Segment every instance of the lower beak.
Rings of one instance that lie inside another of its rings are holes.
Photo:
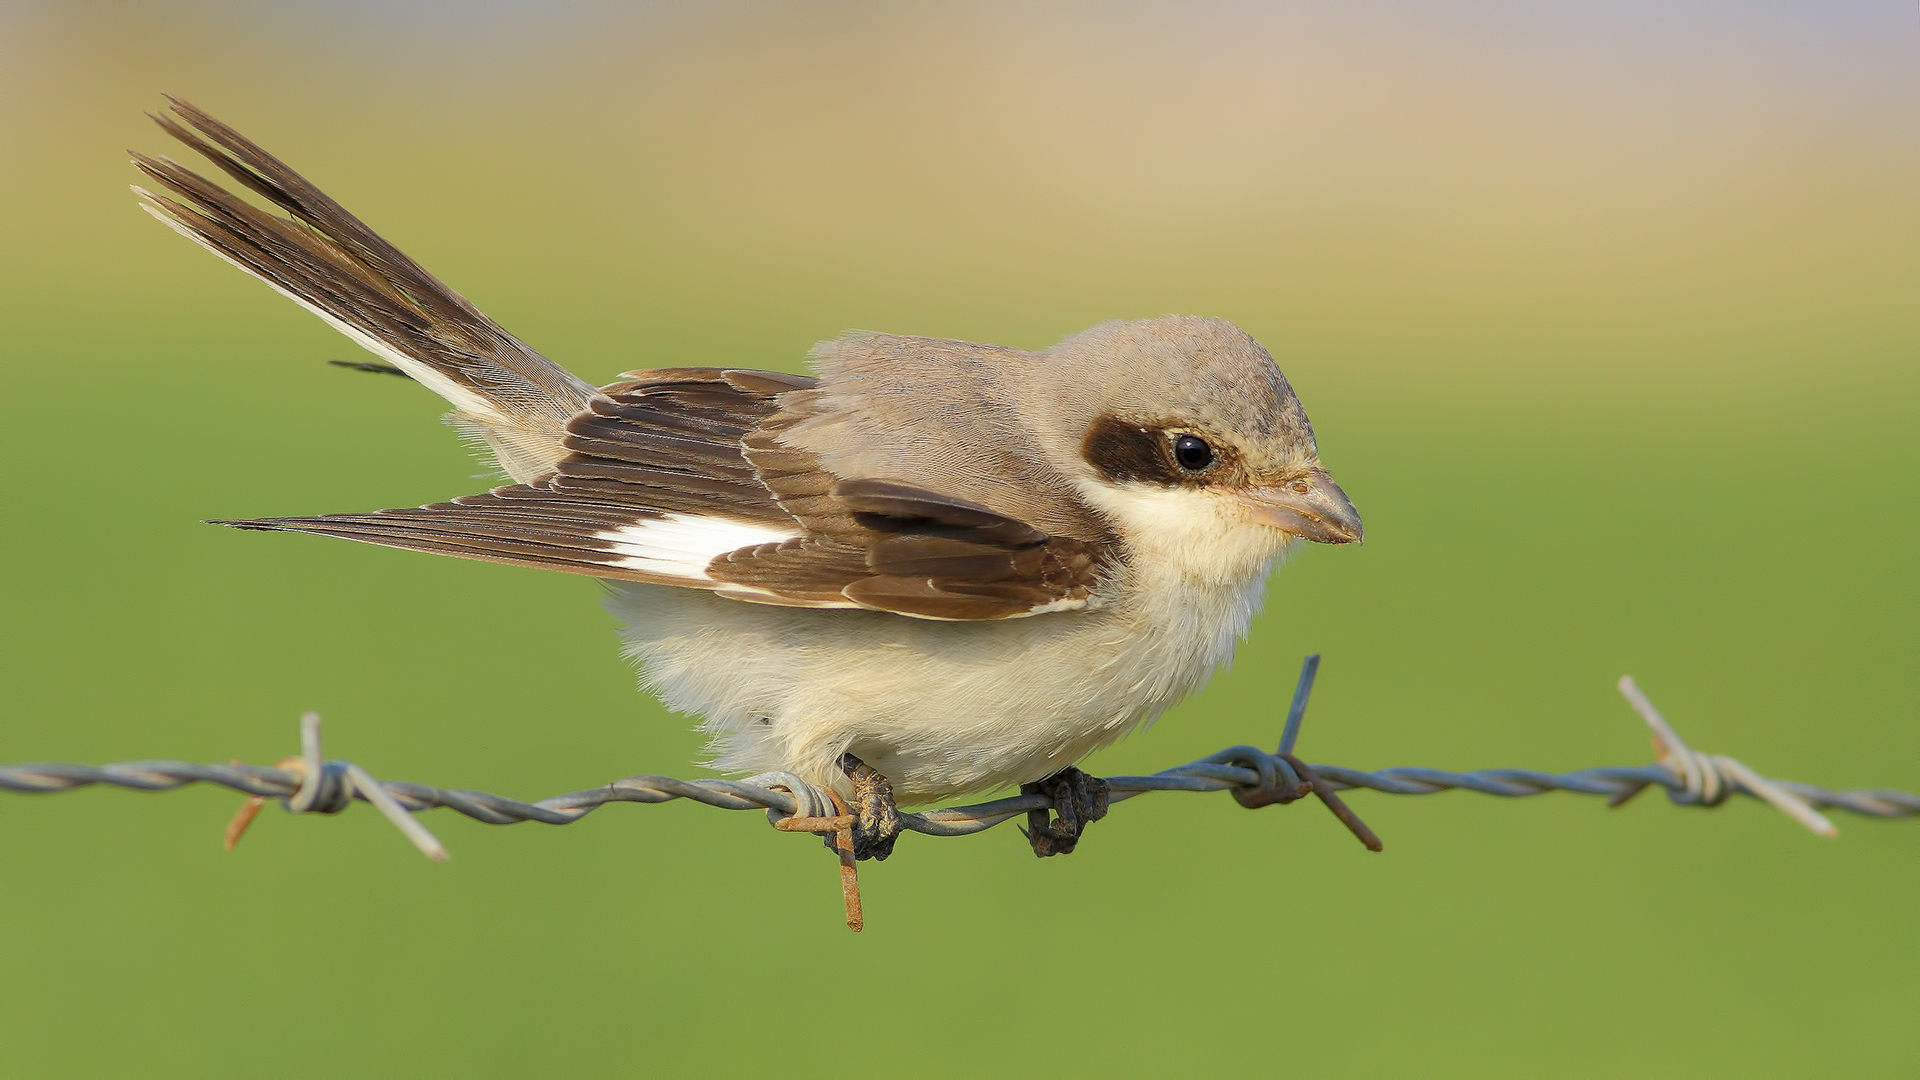
[[[1362,542],[1364,534],[1361,521],[1357,511],[1342,489],[1323,468],[1316,466],[1301,480],[1275,487],[1250,489],[1239,493],[1239,497],[1251,508],[1253,521],[1314,542],[1336,544]]]

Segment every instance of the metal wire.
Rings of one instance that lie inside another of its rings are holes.
[[[1368,771],[1326,764],[1306,766],[1290,753],[1317,669],[1318,655],[1308,657],[1288,720],[1287,741],[1278,753],[1240,745],[1152,775],[1106,777],[1114,802],[1157,791],[1230,791],[1248,807],[1291,802],[1310,792],[1316,777],[1330,790],[1364,789],[1398,795],[1427,795],[1453,789],[1505,797],[1528,797],[1555,791],[1607,796],[1617,805],[1648,787],[1659,786],[1677,805],[1716,806],[1737,794],[1767,800],[1823,835],[1836,831],[1816,809],[1835,808],[1874,818],[1920,817],[1920,794],[1888,790],[1837,791],[1802,783],[1767,779],[1726,756],[1697,754],[1685,745],[1627,678],[1620,689],[1654,729],[1663,760],[1654,765],[1592,768],[1560,774],[1519,768],[1456,772],[1411,766]],[[164,791],[204,782],[262,798],[279,798],[290,812],[340,813],[355,799],[375,803],[430,857],[445,859],[445,850],[410,814],[444,807],[486,824],[570,824],[611,803],[657,803],[685,799],[728,810],[765,810],[771,820],[833,817],[833,796],[792,774],[772,773],[741,780],[688,780],[656,775],[629,776],[599,787],[528,803],[489,793],[397,781],[377,781],[355,764],[320,758],[317,714],[307,714],[302,723],[303,755],[271,767],[150,760],[101,765],[47,763],[0,766],[0,790],[45,794],[98,784],[143,791]],[[977,834],[1030,811],[1051,809],[1053,800],[1042,794],[1022,794],[979,803],[900,815],[905,830],[941,837]]]
[[[601,787],[527,803],[488,793],[376,779],[357,764],[323,758],[318,714],[308,713],[301,720],[302,754],[268,767],[155,760],[97,766],[57,763],[0,766],[0,790],[43,794],[99,784],[152,792],[209,782],[250,796],[227,828],[226,844],[233,847],[270,797],[292,813],[340,813],[357,799],[375,805],[424,855],[444,861],[445,847],[412,815],[431,808],[447,808],[487,824],[571,824],[610,802],[656,803],[685,799],[729,810],[762,809],[777,830],[821,834],[838,858],[847,927],[858,932],[864,925],[852,831],[858,820],[839,796],[788,772],[767,773],[741,780],[689,780],[653,775],[629,776]],[[1559,774],[1523,769],[1494,769],[1460,773],[1412,766],[1368,771],[1328,765],[1308,765],[1292,753],[1318,671],[1319,655],[1306,657],[1277,752],[1240,745],[1153,775],[1106,777],[1108,803],[1158,791],[1229,791],[1243,807],[1254,808],[1316,796],[1369,850],[1380,851],[1383,843],[1338,796],[1339,790],[1365,789],[1400,795],[1423,795],[1456,789],[1519,798],[1557,791],[1608,796],[1615,806],[1656,785],[1677,805],[1717,806],[1736,794],[1762,799],[1822,836],[1838,833],[1818,808],[1841,808],[1860,815],[1888,818],[1920,816],[1920,794],[1885,790],[1834,791],[1800,783],[1767,779],[1733,758],[1690,749],[1628,676],[1620,680],[1619,690],[1652,731],[1660,762],[1648,766],[1597,768]],[[1025,793],[991,801],[899,816],[902,829],[932,836],[969,836],[1021,815],[1043,828],[1055,802],[1046,794]]]

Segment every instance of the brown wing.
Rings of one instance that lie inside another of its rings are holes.
[[[763,591],[809,603],[851,600],[857,606],[932,619],[965,620],[999,619],[1086,607],[1098,576],[1100,550],[1079,540],[1055,537],[975,503],[893,481],[867,479],[838,481],[819,499],[840,518],[831,532],[815,531],[794,540],[742,548],[713,561],[708,573],[731,586]]]
[[[567,454],[547,477],[448,502],[372,513],[222,522],[241,528],[315,533],[372,543],[599,577],[709,589],[736,600],[787,606],[873,609],[924,618],[966,620],[997,619],[1085,607],[1108,548],[1054,536],[970,501],[887,480],[837,478],[810,464],[811,455],[764,447],[783,396],[812,388],[815,380],[776,373],[713,369],[667,369],[633,373],[629,381],[608,386],[565,426]]]

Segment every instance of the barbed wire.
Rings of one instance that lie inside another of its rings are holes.
[[[777,829],[823,834],[840,858],[849,926],[858,931],[862,924],[850,834],[854,819],[838,794],[788,772],[772,772],[737,780],[638,775],[529,803],[490,793],[375,778],[358,764],[323,757],[318,713],[306,713],[301,720],[302,755],[267,766],[150,760],[98,765],[40,763],[0,766],[0,789],[37,795],[101,784],[139,791],[165,791],[206,782],[250,796],[227,829],[226,846],[233,847],[269,798],[293,813],[339,814],[359,799],[375,806],[429,858],[444,862],[448,851],[413,815],[428,809],[445,808],[486,824],[570,824],[611,803],[660,803],[684,799],[727,810],[763,810]],[[1112,803],[1159,791],[1229,791],[1242,806],[1256,808],[1316,796],[1369,850],[1382,851],[1381,842],[1338,796],[1339,791],[1362,789],[1397,795],[1426,795],[1457,789],[1504,797],[1529,797],[1556,791],[1605,796],[1616,807],[1650,787],[1661,787],[1675,805],[1714,807],[1740,794],[1766,801],[1817,834],[1834,837],[1838,831],[1819,809],[1839,809],[1874,818],[1920,817],[1920,794],[1894,790],[1836,790],[1762,776],[1734,758],[1693,751],[1628,676],[1619,681],[1619,691],[1651,729],[1659,763],[1555,773],[1528,769],[1489,769],[1461,772],[1402,766],[1371,771],[1303,762],[1293,754],[1321,656],[1306,657],[1276,752],[1242,744],[1151,775],[1106,777]],[[1028,793],[962,806],[899,815],[904,830],[937,837],[973,835],[1023,815],[1042,825],[1055,802],[1046,794]]]

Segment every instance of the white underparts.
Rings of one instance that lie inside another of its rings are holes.
[[[672,708],[703,717],[720,768],[745,773],[782,768],[819,783],[845,786],[838,756],[851,751],[891,780],[901,801],[915,802],[1039,779],[1151,720],[1226,663],[1260,605],[1266,573],[1289,539],[1284,532],[1253,524],[1225,493],[1102,486],[1101,498],[1126,535],[1131,557],[1104,580],[1086,610],[977,622],[942,622],[867,611],[811,611],[730,602],[707,591],[624,583],[616,584],[608,605],[624,624],[625,651],[642,664],[646,683]],[[736,534],[709,545],[744,543]]]

